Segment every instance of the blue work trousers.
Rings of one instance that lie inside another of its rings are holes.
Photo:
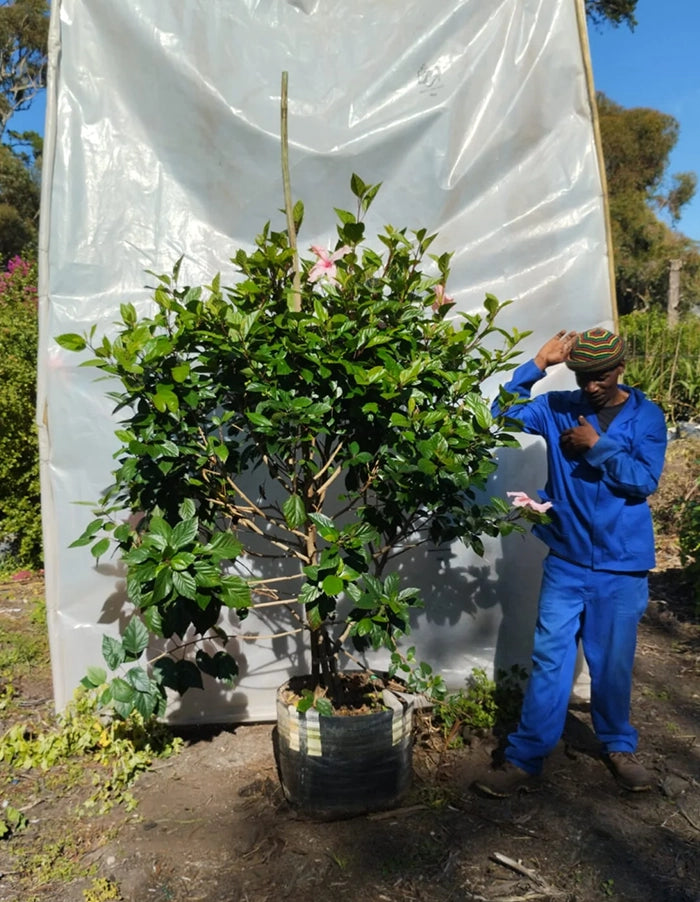
[[[637,744],[637,732],[629,722],[632,674],[638,624],[648,602],[647,572],[627,573],[591,570],[550,554],[545,560],[532,659],[532,667],[518,727],[509,737],[505,755],[507,760],[532,774],[540,773],[545,758],[557,744],[563,732],[572,685],[579,639],[582,643],[591,678],[591,713],[594,728],[605,752],[619,751],[634,752]]]

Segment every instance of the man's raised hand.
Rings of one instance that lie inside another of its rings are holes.
[[[537,353],[534,359],[537,366],[544,371],[550,366],[566,361],[578,338],[578,333],[574,331],[561,330],[544,344]]]

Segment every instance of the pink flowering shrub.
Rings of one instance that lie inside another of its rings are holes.
[[[378,189],[353,175],[350,187],[357,213],[337,208],[336,246],[311,245],[311,257],[297,257],[288,234],[265,224],[251,253],[239,248],[232,259],[238,272],[229,288],[216,275],[209,287],[180,284],[179,260],[154,291],[152,314],[141,318],[133,305],[123,304],[115,335],[93,346],[93,332],[56,336],[61,348],[91,355],[88,363],[119,381],[119,390],[110,394],[120,418],[118,463],[111,485],[94,507],[94,517],[73,545],[88,546],[96,559],[117,550],[125,569],[131,616],[120,643],[106,642],[105,663],[117,676],[109,700],[119,717],[138,709],[145,718],[165,710],[166,692],[201,687],[203,675],[231,684],[239,672],[232,637],[247,636],[243,622],[250,610],[284,608],[294,617],[292,634],[286,627],[274,639],[290,637],[307,649],[311,680],[298,704],[327,715],[345,706],[344,668],[368,649],[387,649],[390,675],[399,674],[413,692],[444,693],[442,676],[398,646],[410,630],[411,611],[423,604],[419,590],[401,582],[416,548],[459,540],[481,556],[484,539],[517,530],[504,499],[483,499],[486,482],[497,466],[495,450],[514,444],[505,419],[492,416],[481,389],[488,378],[511,368],[520,336],[494,324],[503,303],[487,294],[482,316],[455,312],[446,289],[451,254],[430,254],[435,234],[389,226],[366,243],[364,217]],[[133,664],[152,641],[161,649],[150,673]],[[259,578],[248,571],[250,556],[264,555],[270,565]],[[232,633],[216,630],[223,606],[232,610]],[[107,681],[107,670],[94,667],[86,685],[96,688]],[[139,522],[124,521],[124,511],[141,511]],[[293,219],[303,221],[303,205],[296,203]],[[251,477],[259,489],[246,488]]]

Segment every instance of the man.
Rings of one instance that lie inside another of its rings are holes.
[[[533,532],[551,549],[544,563],[530,677],[518,726],[508,737],[504,765],[475,783],[476,790],[498,799],[535,788],[545,759],[562,736],[573,679],[578,643],[581,639],[591,678],[591,717],[606,762],[619,783],[630,792],[649,789],[652,778],[635,757],[637,733],[629,721],[632,673],[638,623],[648,603],[647,571],[655,565],[653,529],[646,497],[656,490],[663,466],[667,434],[663,412],[637,389],[618,383],[624,368],[624,344],[621,337],[599,327],[580,333],[561,331],[543,345],[534,359],[517,368],[506,389],[527,400],[534,384],[544,377],[548,367],[563,362],[574,372],[579,391],[551,391],[507,410],[508,415],[520,421],[525,432],[543,436],[547,447],[548,479],[542,498],[553,505],[548,512],[551,523],[534,525]]]

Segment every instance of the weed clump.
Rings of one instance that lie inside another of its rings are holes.
[[[508,671],[498,670],[495,679],[490,679],[483,668],[474,668],[467,679],[465,688],[449,694],[434,705],[432,712],[433,723],[439,728],[448,747],[457,748],[470,741],[472,737],[485,735],[501,724],[511,723],[517,719],[523,701],[523,684],[528,675],[522,667],[515,665]]]

